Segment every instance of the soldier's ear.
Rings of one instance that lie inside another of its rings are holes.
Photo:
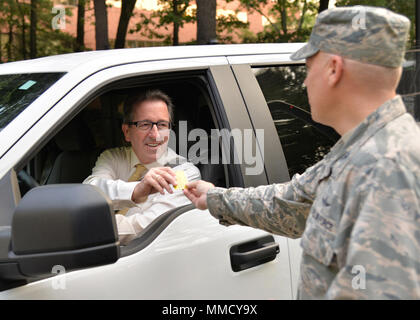
[[[330,87],[335,87],[339,83],[341,79],[343,74],[344,62],[343,58],[340,56],[335,55],[331,55],[328,62],[327,66],[328,78],[328,83]]]

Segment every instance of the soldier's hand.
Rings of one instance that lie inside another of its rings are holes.
[[[213,184],[202,180],[198,180],[200,181],[195,181],[189,182],[184,190],[184,193],[186,197],[192,201],[196,208],[203,210],[207,209],[207,192],[211,189],[215,187]]]

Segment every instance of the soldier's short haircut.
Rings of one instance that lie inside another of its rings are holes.
[[[141,93],[132,95],[127,98],[124,103],[124,123],[126,123],[134,120],[133,117],[133,113],[134,107],[146,101],[163,101],[167,106],[169,117],[170,122],[172,122],[173,116],[173,109],[174,107],[171,98],[166,94],[160,90],[154,89],[155,90],[150,90],[142,92]]]

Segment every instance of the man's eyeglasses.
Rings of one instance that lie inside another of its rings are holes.
[[[128,125],[134,125],[139,129],[143,131],[148,131],[152,129],[153,125],[157,125],[156,126],[159,131],[166,130],[170,129],[170,122],[161,120],[163,121],[154,122],[147,120],[142,120],[144,121],[127,122]]]

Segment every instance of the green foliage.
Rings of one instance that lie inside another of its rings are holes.
[[[155,16],[159,18],[159,26],[166,26],[175,23],[182,27],[186,23],[193,21],[196,18],[187,14],[187,9],[190,4],[191,0],[159,0],[159,4],[162,8],[161,10],[157,11]]]
[[[308,0],[278,0],[274,2],[270,0],[240,0],[241,6],[251,13],[257,12],[267,19],[268,23],[264,30],[253,37],[250,33],[245,31],[242,33],[244,42],[292,42],[307,41],[309,36],[318,11],[318,3]],[[227,0],[228,3],[234,0]]]
[[[152,41],[155,40],[162,40],[164,44],[169,45],[173,43],[173,35],[165,35],[159,32],[159,28],[164,28],[165,30],[169,30],[169,26],[175,27],[176,24],[181,29],[185,23],[196,22],[197,18],[195,9],[188,11],[187,9],[193,1],[189,0],[159,0],[160,10],[155,11],[150,14],[142,13],[138,13],[136,18],[140,21],[134,27],[128,31],[130,34],[139,33]],[[241,21],[234,15],[229,15],[227,16],[221,16],[216,19],[216,28],[219,43],[233,43],[233,37],[232,33],[239,33],[250,24]],[[196,44],[195,40],[186,44]]]
[[[0,2],[0,29],[8,33],[3,35],[0,56],[2,58],[0,62],[21,60],[29,58],[29,51],[30,7],[30,1],[4,0]],[[52,20],[55,15],[52,11],[53,5],[52,1],[48,0],[38,1],[37,13],[38,21],[36,28],[37,32],[37,57],[72,52],[73,42],[74,40],[72,36],[59,30],[53,30],[52,24]],[[71,11],[66,9],[66,16],[71,16]]]
[[[410,36],[409,45],[414,47],[415,41],[415,0],[337,0],[336,6],[344,6],[365,5],[383,7],[404,15],[408,17],[412,23],[411,24]]]
[[[158,28],[163,28],[168,31],[170,26],[178,30],[183,27],[185,23],[196,21],[196,14],[194,11],[191,15],[187,10],[190,4],[191,0],[159,0],[158,3],[160,9],[153,12],[149,15],[142,13],[139,14],[140,22],[136,24],[135,28],[128,31],[130,33],[140,32],[140,34],[150,39],[163,39],[164,43],[168,45],[175,43],[174,34],[166,36],[159,32]]]
[[[226,16],[220,16],[216,18],[216,30],[217,38],[219,43],[234,43],[233,38],[233,34],[238,35],[240,39],[245,39],[246,35],[251,36],[254,34],[248,32],[247,34],[249,23],[245,23],[241,21],[233,14],[230,14]]]

